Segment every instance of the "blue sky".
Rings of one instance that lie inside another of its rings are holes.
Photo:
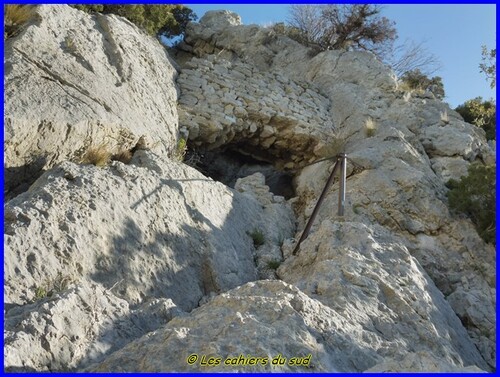
[[[383,5],[382,14],[395,22],[400,42],[409,39],[419,42],[425,41],[427,50],[437,56],[442,64],[442,68],[434,74],[442,77],[446,93],[445,101],[449,103],[451,107],[455,107],[469,99],[479,96],[487,99],[496,97],[494,90],[490,89],[484,75],[480,73],[478,67],[481,61],[481,45],[487,45],[489,49],[496,46],[496,4],[474,4],[470,5],[462,4],[407,4],[393,5]],[[187,4],[200,18],[207,10],[222,9],[232,10],[240,15],[244,24],[258,24],[265,25],[270,23],[287,21],[288,13],[288,5],[284,4],[277,5],[263,4]]]

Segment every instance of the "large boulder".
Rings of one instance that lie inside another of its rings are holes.
[[[288,257],[278,270],[278,275],[285,281],[299,288],[310,297],[316,299],[345,317],[349,323],[363,327],[362,339],[369,339],[369,346],[365,348],[365,355],[358,363],[361,370],[374,366],[380,359],[375,356],[397,359],[413,352],[426,351],[447,362],[459,366],[476,365],[483,369],[488,368],[454,311],[417,261],[406,248],[404,240],[378,225],[324,220],[319,226],[301,245],[298,255]]]
[[[259,194],[236,192],[183,164],[163,159],[148,151],[138,151],[129,166],[115,161],[108,167],[102,168],[65,162],[42,176],[30,189],[5,205],[5,303],[22,304],[35,300],[37,288],[50,289],[61,274],[74,280],[87,279],[103,284],[107,288],[114,287],[117,295],[132,304],[141,303],[145,298],[158,297],[171,298],[181,309],[190,310],[197,306],[202,296],[218,293],[255,279],[257,274],[254,258],[255,247],[251,234],[261,230],[265,235],[265,242],[277,244],[279,237],[290,237],[294,229],[293,216],[289,207],[284,201],[271,195],[263,205],[257,198]]]
[[[4,151],[5,189],[9,197],[26,189],[41,172],[64,160],[78,161],[90,147],[105,145],[113,152],[134,147],[142,135],[157,153],[167,153],[177,146],[177,93],[174,81],[177,74],[164,47],[155,39],[147,35],[126,19],[112,15],[90,15],[65,5],[46,5],[36,7],[36,16],[20,35],[5,41],[4,111],[5,135]]]

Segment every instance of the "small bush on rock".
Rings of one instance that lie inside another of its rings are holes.
[[[82,160],[82,163],[87,164],[92,164],[96,166],[101,167],[106,165],[110,162],[112,154],[109,151],[105,145],[101,145],[96,147],[91,147],[85,154]]]
[[[48,295],[47,291],[44,287],[38,286],[34,288],[35,300],[40,300],[47,297]]]
[[[476,228],[479,234],[486,242],[495,244],[495,235],[496,225],[495,216],[496,212],[495,208],[496,200],[496,165],[491,165],[487,166],[480,164],[472,164],[469,167],[467,176],[461,177],[460,181],[451,180],[446,184],[449,189],[448,198],[450,207],[457,212],[465,214],[470,217]]]
[[[466,122],[473,124],[484,129],[487,139],[491,140],[496,138],[496,105],[493,100],[487,101],[483,101],[482,97],[477,97],[467,101],[463,104],[458,106],[455,110],[457,112],[463,117]]]
[[[174,151],[174,155],[173,157],[177,160],[182,162],[184,159],[186,155],[187,149],[187,143],[186,139],[182,138],[180,138],[177,144],[176,150]]]
[[[256,248],[264,244],[265,242],[265,237],[262,231],[255,229],[251,234],[250,232],[250,237],[252,238],[254,245]]]
[[[271,260],[273,261],[269,261],[267,265],[269,269],[275,270],[278,269],[278,268],[281,264],[281,262],[276,260]]]
[[[376,124],[374,120],[370,117],[366,119],[365,124],[365,133],[367,137],[371,137],[375,135],[376,128]]]
[[[423,93],[427,91],[431,92],[435,97],[442,100],[445,96],[444,86],[441,77],[437,76],[430,78],[424,74],[418,69],[410,71],[406,72],[401,78],[401,83],[399,87],[404,91],[415,91],[418,93]]]

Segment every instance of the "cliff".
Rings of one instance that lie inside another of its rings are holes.
[[[242,24],[238,15],[225,11],[209,12],[197,23],[189,23],[184,41],[171,54],[125,19],[114,16],[88,15],[64,5],[37,6],[37,17],[18,35],[5,42],[5,92],[4,317],[4,365],[8,371],[402,371],[490,371],[495,368],[496,338],[495,249],[480,238],[470,220],[449,212],[445,183],[466,173],[471,162],[491,163],[495,157],[482,132],[431,94],[403,92],[392,72],[369,53],[329,51],[312,56],[308,49],[268,28]],[[296,256],[292,253],[334,164],[331,160],[314,163],[344,151],[356,165],[348,161],[347,197],[344,217],[337,216],[338,184],[329,191],[310,232]],[[91,147],[130,152],[130,161],[113,161],[101,168],[81,161]],[[182,161],[182,139],[188,139],[188,153]],[[287,361],[273,363],[276,355]]]

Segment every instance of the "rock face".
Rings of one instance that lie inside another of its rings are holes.
[[[116,284],[116,292],[133,305],[142,302],[145,297],[166,297],[185,310],[194,309],[204,295],[220,292],[255,279],[257,275],[253,259],[254,247],[250,234],[255,230],[262,230],[270,242],[281,236],[287,238],[291,236],[294,224],[290,219],[292,215],[286,204],[274,201],[272,196],[259,201],[261,194],[237,193],[182,164],[163,160],[150,152],[138,151],[129,166],[117,161],[107,168],[77,165],[66,161],[42,176],[27,192],[10,201],[5,207],[5,301],[12,304],[24,304],[34,299],[36,291],[45,282],[48,291],[61,274],[74,280],[89,277],[109,288]]]
[[[24,191],[34,176],[64,160],[78,161],[91,146],[105,145],[113,152],[134,147],[141,136],[145,136],[151,146],[159,153],[165,153],[176,147],[178,131],[178,119],[176,106],[177,92],[173,81],[177,74],[164,47],[122,17],[99,15],[91,16],[67,6],[37,6],[36,18],[21,35],[6,41],[5,48],[5,122],[4,167],[7,194],[13,189],[15,194]]]
[[[273,161],[277,166],[291,168],[313,161],[317,157],[315,153],[333,134],[333,124],[328,112],[329,101],[306,84],[297,83],[278,73],[262,72],[248,64],[218,59],[216,55],[210,55],[203,59],[195,58],[187,62],[177,81],[181,89],[179,119],[181,127],[185,127],[190,139],[197,146],[204,146],[209,150],[225,145],[237,145],[239,149],[257,157]]]
[[[409,372],[418,372],[425,371],[433,373],[447,372],[462,373],[486,373],[475,366],[462,367],[458,367],[452,364],[450,364],[430,354],[423,352],[413,353],[409,354],[399,361],[386,361],[371,368],[366,371],[367,373],[394,372],[398,372],[403,370]]]
[[[176,318],[163,328],[139,339],[110,356],[103,362],[89,367],[87,371],[97,372],[114,371],[138,371],[158,372],[167,370],[182,371],[245,372],[258,371],[319,372],[324,371],[339,372],[364,370],[383,358],[374,351],[378,346],[373,342],[375,338],[385,339],[390,325],[383,330],[382,320],[379,324],[382,333],[375,331],[369,336],[365,325],[352,320],[347,310],[343,314],[309,297],[291,285],[277,281],[260,281],[245,285],[216,297],[187,316]],[[292,358],[305,358],[311,355],[307,366],[289,365]],[[272,360],[279,355],[287,359],[283,365],[273,365]],[[463,369],[455,365],[460,361],[454,359],[450,362],[448,371]],[[196,355],[192,365],[187,360],[192,354]],[[396,341],[392,346],[404,346],[401,341]],[[212,367],[206,364],[209,359],[214,359]],[[254,365],[248,364],[251,357],[255,358]],[[385,349],[388,354],[390,350],[388,341]],[[447,365],[444,357],[440,365]],[[232,360],[240,358],[240,364]],[[449,357],[458,357],[454,352]]]
[[[66,291],[68,283],[97,285],[93,292],[96,300],[105,300],[110,290],[113,298],[110,303],[87,303],[98,313],[107,313],[102,320],[110,328],[108,338],[125,338],[110,324],[115,316],[122,317],[127,313],[117,313],[117,303],[138,306],[154,298],[171,300],[173,305],[187,311],[197,307],[204,296],[214,295],[257,278],[259,272],[254,262],[263,256],[256,254],[252,233],[261,230],[268,248],[276,249],[279,238],[291,236],[295,226],[289,205],[270,194],[266,185],[261,187],[262,180],[248,184],[236,192],[180,163],[164,160],[147,151],[137,151],[129,166],[117,161],[105,169],[65,162],[46,173],[27,191],[5,205],[4,302],[9,306],[25,305],[48,295]],[[29,367],[38,370],[59,370],[76,366],[95,358],[92,349],[104,334],[98,320],[90,333],[84,333],[82,327],[90,320],[88,313],[71,310],[71,306],[85,308],[86,298],[72,293],[50,303],[24,309],[15,308],[6,312],[6,331],[10,334],[7,343],[10,351],[5,360],[7,367]],[[27,349],[32,341],[41,342],[48,335],[39,329],[57,320],[61,322],[51,334],[56,340],[47,347],[32,351],[31,360],[25,360],[14,350]],[[64,343],[56,343],[65,329],[65,315],[69,317],[69,322],[81,320],[74,332],[66,336],[80,336],[81,348],[74,356]],[[16,319],[20,310],[26,318]],[[128,336],[128,341],[136,335],[137,331]],[[50,350],[53,356],[42,356]],[[100,352],[113,350],[111,346]]]
[[[63,370],[71,370],[82,364],[102,359],[106,354],[122,347],[130,341],[158,328],[176,316],[185,314],[170,300],[162,299],[151,300],[137,309],[131,310],[127,302],[118,298],[98,284],[83,282],[76,283],[68,282],[68,286],[63,288],[64,292],[59,293],[50,298],[46,298],[29,305],[8,309],[5,323],[4,352],[4,360],[8,371],[25,370],[40,371]]]
[[[432,350],[433,355],[444,361],[461,365],[478,365],[486,369],[486,365],[468,337],[464,328],[449,305],[422,268],[405,247],[400,246],[405,243],[381,227],[347,222],[333,223],[325,219],[317,231],[305,240],[298,257],[287,258],[277,272],[280,277],[339,313],[352,323],[363,324],[363,339],[370,339],[365,355],[357,364],[357,370],[365,370],[373,366],[378,360],[377,356],[398,358],[410,353],[423,350]]]
[[[228,11],[209,12],[197,23],[189,23],[186,38],[175,55],[180,69],[178,81],[164,49],[125,20],[112,16],[90,16],[64,6],[40,6],[40,19],[6,44],[6,167],[34,166],[29,158],[43,149],[50,158],[38,167],[51,167],[26,191],[5,203],[4,266],[5,337],[4,364],[8,371],[340,371],[491,371],[496,366],[496,282],[494,246],[483,243],[470,221],[448,211],[445,182],[465,174],[470,163],[495,162],[494,148],[486,143],[485,135],[432,95],[402,92],[392,72],[368,53],[331,51],[315,54],[272,29],[241,25],[239,16]],[[330,159],[306,167],[308,162],[335,155],[342,150],[349,156],[345,217],[336,217],[338,185],[329,191],[308,236],[296,255],[291,254],[333,167]],[[160,142],[151,150],[136,150],[129,164],[116,161],[102,168],[75,163],[80,152],[104,136],[118,138],[112,147],[132,147],[140,135]],[[211,150],[205,163],[225,172],[234,190],[169,156],[178,132],[188,136],[191,150]],[[79,58],[73,51],[66,60],[49,68],[41,64],[71,48],[71,32],[79,42],[96,44]],[[20,103],[34,93],[61,88],[65,102],[59,106],[48,96],[21,111]],[[280,184],[270,181],[284,170],[295,175],[289,201],[272,193]],[[108,105],[112,112],[95,105],[87,112],[81,92]],[[97,77],[121,84],[103,88],[90,79],[92,70]],[[34,134],[25,119],[35,119],[36,139],[21,135]],[[46,114],[53,136],[39,127]],[[78,90],[66,85],[83,82],[96,85]],[[21,79],[33,90],[12,90]],[[7,188],[21,182],[6,174]],[[179,122],[176,107],[176,84],[179,88]]]
[[[448,211],[445,184],[449,178],[458,178],[465,173],[469,164],[473,161],[491,163],[495,161],[495,152],[486,142],[483,131],[467,123],[446,104],[437,100],[429,92],[422,95],[401,91],[393,74],[369,53],[329,51],[311,57],[306,49],[269,29],[227,23],[225,27],[214,30],[202,19],[199,24],[191,24],[186,36],[184,49],[199,59],[213,53],[232,62],[242,61],[267,74],[284,72],[293,80],[307,80],[321,94],[330,100],[329,112],[335,128],[334,138],[325,144],[319,154],[329,156],[344,150],[356,162],[364,167],[364,171],[351,177],[348,183],[348,218],[370,226],[380,225],[399,237],[400,247],[405,248],[414,256],[444,295],[467,328],[470,337],[490,366],[495,366],[495,299],[495,256],[493,247],[484,243],[477,235],[470,222],[457,218]],[[330,172],[331,164],[326,162],[304,168],[297,177],[295,207],[301,231]],[[335,188],[328,196],[316,222],[318,224],[327,219],[336,221],[337,192]],[[235,17],[222,13],[212,13],[206,19]],[[348,164],[349,174],[353,171],[352,164]],[[319,228],[315,224],[312,234]]]

